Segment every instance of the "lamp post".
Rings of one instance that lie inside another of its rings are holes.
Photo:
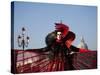
[[[25,32],[26,32],[25,28],[23,26],[21,35],[18,35],[18,46],[21,47],[22,47],[23,51],[22,55],[23,53],[23,67],[24,65],[24,51],[25,47],[28,47],[30,37],[29,39],[29,36],[25,36]]]

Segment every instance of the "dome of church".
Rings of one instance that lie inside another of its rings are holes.
[[[85,42],[83,37],[81,37],[81,40],[78,46],[78,48],[88,49],[88,47],[86,43]]]

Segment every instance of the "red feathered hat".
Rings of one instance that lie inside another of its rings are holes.
[[[67,34],[69,30],[69,29],[68,25],[66,25],[61,22],[62,23],[55,23],[55,27],[56,31],[58,31],[62,32],[63,37],[65,37]]]

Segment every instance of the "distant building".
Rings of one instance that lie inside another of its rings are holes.
[[[88,47],[86,43],[85,42],[84,38],[82,37],[81,36],[81,40],[78,46],[77,47],[79,48],[88,49]]]

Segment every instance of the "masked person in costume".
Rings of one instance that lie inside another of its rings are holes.
[[[50,33],[46,36],[45,41],[47,46],[41,49],[36,50],[36,51],[39,55],[38,57],[39,59],[39,63],[44,63],[40,65],[43,65],[47,64],[47,65],[46,67],[42,67],[43,71],[49,72],[54,71],[60,71],[69,70],[73,70],[75,69],[73,65],[73,56],[76,52],[80,52],[80,49],[76,47],[75,48],[72,44],[75,38],[75,33],[74,33],[71,31],[69,31],[69,27],[66,25],[62,23],[55,23],[55,31],[54,31]],[[40,69],[36,71],[40,72],[42,70]],[[47,60],[46,62],[42,62],[45,60]],[[41,68],[41,66],[37,66],[40,68]],[[34,63],[32,64],[36,64],[38,63]],[[34,50],[33,52],[35,52]]]
[[[69,27],[68,26],[61,23],[55,23],[56,26],[55,27],[56,30],[55,31],[48,34],[45,41],[46,41],[47,46],[51,53],[49,54],[51,61],[52,59],[55,60],[56,58],[56,61],[54,61],[51,63],[55,62],[59,62],[55,64],[57,65],[55,66],[59,67],[57,68],[59,70],[68,70],[73,68],[72,65],[72,60],[68,60],[73,58],[70,57],[69,59],[68,56],[71,55],[71,50],[69,54],[69,48],[67,44],[69,43],[66,41],[70,41],[70,38],[72,42],[75,38],[75,36],[73,32],[69,31]],[[70,43],[71,48],[73,51],[78,52],[79,50],[79,49],[71,45],[73,44]],[[67,64],[66,67],[65,66],[64,68],[65,64]],[[58,64],[63,64],[63,66],[61,65]],[[63,67],[62,69],[59,68]],[[60,67],[58,66],[62,66]],[[63,62],[60,62],[61,61]]]
[[[70,31],[69,32],[69,27],[66,25],[62,23],[55,23],[55,31],[48,34],[45,41],[46,41],[46,43],[49,50],[50,48],[51,53],[50,56],[52,59],[59,59],[57,60],[60,64],[59,60],[63,61],[63,67],[62,65],[63,69],[61,70],[74,70],[75,69],[73,65],[73,58],[74,54],[76,54],[78,52],[87,52],[87,50],[83,50],[76,47],[72,45],[73,41],[74,41],[76,36],[74,32]]]

